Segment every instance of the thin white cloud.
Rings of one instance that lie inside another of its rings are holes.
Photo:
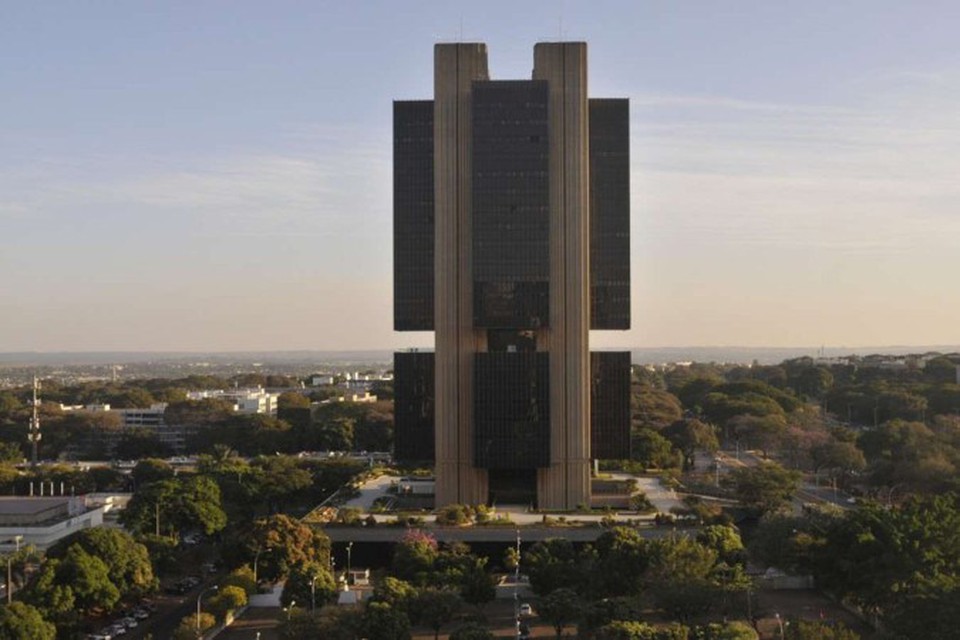
[[[960,141],[960,83],[953,84],[952,91],[939,91],[937,100],[913,104],[902,95],[884,90],[882,102],[862,98],[863,107],[813,107],[769,104],[722,98],[667,96],[641,98],[640,104],[650,108],[634,110],[634,212],[650,244],[668,238],[680,243],[707,239],[712,242],[755,245],[808,246],[834,252],[922,251],[924,247],[957,247],[960,243],[960,219],[955,210],[960,198]],[[679,105],[690,109],[671,110]]]

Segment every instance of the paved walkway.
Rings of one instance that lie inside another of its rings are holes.
[[[400,480],[398,477],[389,475],[380,475],[364,483],[360,489],[360,495],[347,501],[344,506],[349,507],[361,508],[365,513],[369,512],[377,498],[388,496],[387,489],[394,483]]]
[[[266,608],[260,607],[251,607],[246,610],[243,615],[230,626],[217,635],[217,640],[278,640],[279,636],[275,628],[279,625],[285,614],[281,608],[277,607]]]
[[[658,477],[636,477],[629,474],[616,474],[609,474],[615,479],[622,480],[635,478],[637,482],[637,491],[644,493],[661,513],[670,513],[672,508],[683,506],[676,492],[662,484]],[[394,476],[382,475],[366,481],[359,489],[360,494],[346,502],[344,506],[360,508],[366,517],[377,498],[389,496],[388,488],[400,479]],[[507,514],[512,522],[519,525],[530,525],[543,523],[543,513],[529,512],[524,506],[500,505],[492,514],[495,518],[496,513]],[[576,522],[600,522],[606,515],[601,513],[570,513],[562,515],[569,521]],[[618,519],[644,521],[653,520],[654,514],[639,515],[625,511],[617,514]],[[385,523],[396,519],[396,514],[372,514],[378,523]],[[435,516],[430,514],[422,516],[426,522],[435,522]],[[559,514],[549,514],[557,518]]]

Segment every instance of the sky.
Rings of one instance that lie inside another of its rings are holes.
[[[590,96],[631,99],[632,330],[591,334],[598,347],[935,345],[960,343],[960,51],[956,38],[960,4],[954,1],[815,0],[787,3],[763,1],[318,1],[0,2],[0,351],[195,351],[394,348],[431,345],[431,334],[392,332],[392,100],[431,98],[433,44],[458,40],[486,42],[494,79],[530,78],[534,43],[562,39],[588,42]]]

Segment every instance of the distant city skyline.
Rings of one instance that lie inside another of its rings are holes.
[[[386,349],[430,345],[426,334],[395,334],[392,329],[391,182],[391,102],[432,94],[428,69],[436,41],[487,41],[493,76],[528,77],[530,46],[548,38],[589,42],[592,92],[631,99],[633,329],[590,336],[597,347],[930,345],[956,343],[960,308],[953,280],[960,271],[960,61],[954,40],[960,9],[954,2],[860,2],[841,3],[691,2],[366,3],[232,2],[150,4],[7,3],[0,12],[0,216],[0,351],[228,351]]]

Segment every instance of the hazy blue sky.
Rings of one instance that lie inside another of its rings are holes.
[[[960,59],[958,2],[811,1],[801,2],[527,2],[251,2],[18,2],[6,0],[0,11],[0,350],[211,350],[380,348],[429,343],[428,335],[392,333],[391,214],[391,100],[431,97],[433,43],[460,39],[487,42],[492,76],[503,79],[530,77],[534,42],[561,38],[589,42],[591,95],[632,99],[633,331],[595,333],[595,345],[661,346],[666,345],[836,346],[956,343],[960,328]]]

